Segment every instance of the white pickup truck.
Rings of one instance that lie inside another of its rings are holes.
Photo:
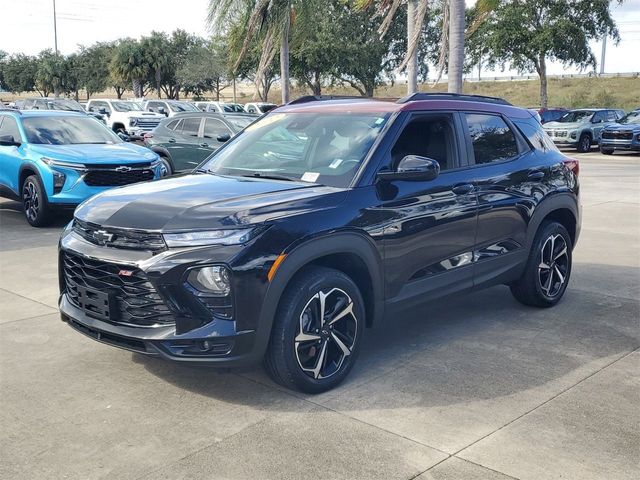
[[[131,135],[141,136],[145,133],[154,129],[165,116],[161,114],[144,111],[142,105],[136,102],[123,100],[105,99],[93,99],[88,101],[86,108],[90,112],[100,113],[106,117],[106,124],[112,128],[115,132],[121,132]]]

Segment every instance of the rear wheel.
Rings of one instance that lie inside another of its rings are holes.
[[[308,267],[296,276],[283,294],[274,322],[269,348],[265,357],[265,367],[274,380],[284,386],[308,393],[319,393],[335,387],[347,376],[357,357],[362,336],[365,319],[364,306],[361,294],[354,282],[342,272],[324,267]]]
[[[25,179],[22,186],[22,200],[25,216],[30,225],[37,227],[45,226],[51,220],[51,214],[46,196],[46,193],[38,176],[32,175]]]
[[[590,151],[591,147],[591,140],[592,140],[590,135],[586,133],[583,133],[580,137],[577,148],[577,151],[581,153],[585,153]]]
[[[558,303],[564,294],[570,278],[572,263],[572,244],[571,239],[565,227],[558,222],[546,222],[541,225],[534,241],[525,270],[521,278],[509,286],[515,298],[523,304],[540,307],[549,307]]]

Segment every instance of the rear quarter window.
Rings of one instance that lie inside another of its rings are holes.
[[[532,146],[537,150],[545,152],[550,151],[558,151],[558,149],[554,143],[549,137],[541,126],[536,123],[538,122],[517,120],[513,123],[527,139]]]
[[[475,160],[475,164],[484,164],[507,160],[515,157],[519,154],[518,143],[514,133],[501,117],[496,115],[468,113],[465,115],[469,133],[473,148]]]

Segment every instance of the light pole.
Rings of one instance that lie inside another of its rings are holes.
[[[56,57],[58,54],[57,33],[56,9],[56,0],[53,0],[53,14],[54,34],[54,39],[55,51]]]

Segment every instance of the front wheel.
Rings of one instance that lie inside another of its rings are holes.
[[[600,152],[603,154],[607,155],[611,155],[614,153],[614,149],[609,149],[601,147],[600,148]]]
[[[515,298],[523,304],[540,307],[550,307],[558,303],[564,294],[570,278],[572,263],[572,241],[565,227],[558,222],[546,222],[541,225],[534,241],[525,270],[521,278],[509,286]]]
[[[27,220],[30,225],[36,227],[41,227],[49,223],[51,215],[45,191],[39,178],[35,175],[31,175],[24,180],[22,187],[22,200],[24,213]]]
[[[294,278],[283,295],[275,317],[269,347],[265,357],[266,369],[274,380],[284,386],[308,393],[319,393],[335,387],[346,377],[356,360],[362,338],[365,320],[364,304],[359,289],[349,277],[340,271],[323,267],[307,267]]]
[[[590,135],[585,133],[581,135],[578,143],[577,150],[578,152],[583,153],[589,152],[591,148],[591,139]]]
[[[173,174],[173,169],[171,164],[169,160],[165,157],[164,156],[160,156],[160,163],[161,161],[160,170],[160,176],[162,177],[169,176]]]

